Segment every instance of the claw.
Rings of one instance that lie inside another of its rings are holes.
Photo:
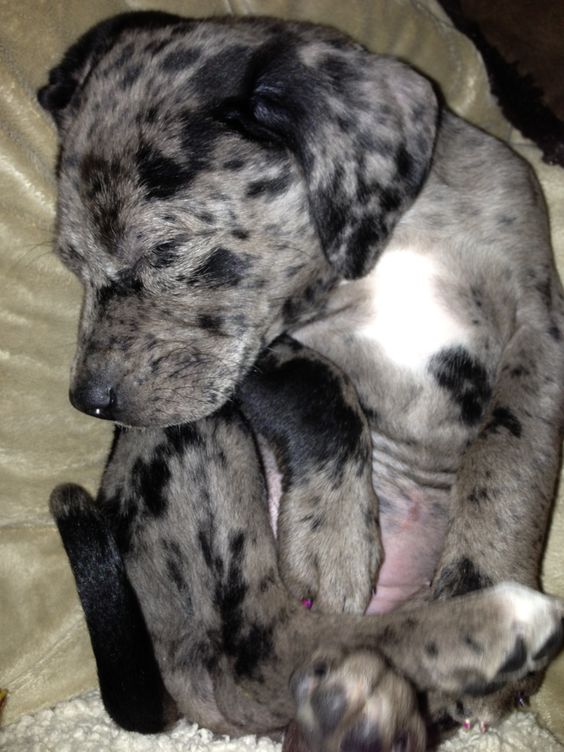
[[[467,719],[462,723],[464,730],[468,731],[472,728],[473,724],[471,720],[472,719]]]
[[[528,700],[524,693],[520,692],[516,694],[515,703],[518,708],[524,708],[528,706]]]
[[[486,722],[480,722],[479,725],[480,733],[484,734],[485,732],[486,734],[489,729],[489,724]]]

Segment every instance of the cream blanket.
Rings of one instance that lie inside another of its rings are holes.
[[[58,705],[53,709],[40,711],[32,716],[25,716],[0,733],[0,749],[12,752],[259,752],[280,752],[281,746],[268,739],[249,736],[233,740],[223,737],[214,737],[210,732],[182,721],[171,733],[155,736],[144,736],[123,731],[113,724],[104,710],[98,692],[94,691]],[[497,728],[483,735],[477,730],[468,731],[460,730],[455,737],[442,744],[437,752],[549,752],[561,752],[562,747],[548,731],[539,727],[531,714],[516,712]]]
[[[17,0],[0,0],[0,469],[0,685],[10,691],[2,722],[13,724],[0,731],[0,747],[12,750],[84,749],[111,749],[177,749],[247,749],[246,742],[212,742],[186,725],[170,736],[150,741],[123,734],[109,724],[94,694],[14,723],[19,718],[96,687],[95,667],[73,582],[58,536],[47,512],[47,495],[57,482],[73,480],[95,490],[109,442],[110,426],[74,412],[67,402],[68,368],[71,360],[80,298],[79,286],[50,253],[55,189],[53,174],[56,147],[53,127],[35,102],[34,92],[68,45],[94,22],[127,9],[158,8],[189,15],[258,13],[333,23],[373,49],[401,56],[439,82],[452,109],[509,142],[534,164],[549,202],[554,245],[564,272],[564,171],[543,165],[536,149],[511,130],[491,98],[484,69],[472,45],[452,28],[434,0],[150,0]],[[552,666],[533,707],[544,724],[564,740],[564,657]],[[520,714],[502,728],[501,737],[492,732],[481,739],[484,749],[554,749],[535,727],[530,714]],[[544,572],[545,589],[564,596],[564,501],[561,493],[551,530]],[[475,749],[467,734],[450,749]],[[260,742],[256,749],[274,749],[270,742]],[[101,742],[92,743],[95,728]]]

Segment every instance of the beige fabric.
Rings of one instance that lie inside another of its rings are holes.
[[[50,253],[55,187],[52,171],[55,158],[55,134],[50,122],[35,103],[34,92],[68,45],[92,23],[125,9],[151,7],[198,16],[216,13],[260,13],[332,23],[376,50],[400,55],[440,82],[449,104],[462,115],[513,143],[536,167],[549,201],[555,248],[564,271],[564,171],[541,164],[536,149],[513,133],[490,98],[484,68],[470,43],[454,31],[433,0],[255,0],[129,0],[18,0],[0,0],[0,337],[0,685],[11,690],[3,721],[7,722],[96,685],[92,655],[69,569],[46,507],[50,489],[61,480],[79,481],[95,491],[109,441],[110,426],[74,412],[67,401],[67,381],[80,299],[79,286]],[[562,657],[551,669],[543,689],[535,703],[543,720],[564,739],[564,661]],[[564,595],[564,501],[561,496],[553,522],[545,568],[545,589]]]
[[[116,727],[104,710],[98,692],[92,691],[57,705],[53,710],[41,710],[30,716],[23,716],[0,732],[0,749],[12,752],[99,752],[281,752],[281,745],[263,737],[246,736],[233,739],[215,736],[209,731],[183,721],[168,733],[149,737],[124,731]],[[460,729],[455,736],[440,745],[436,752],[562,752],[562,747],[550,733],[536,724],[531,713],[515,712],[497,727],[484,734],[476,727],[470,731]]]

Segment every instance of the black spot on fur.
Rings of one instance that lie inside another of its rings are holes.
[[[151,267],[158,269],[165,268],[173,264],[178,259],[178,252],[181,246],[176,240],[169,240],[158,244],[154,249],[151,258]]]
[[[110,302],[131,296],[138,295],[142,292],[143,288],[141,280],[135,276],[130,276],[123,274],[117,281],[104,285],[96,290],[96,296],[98,304],[102,307],[107,306]]]
[[[132,86],[138,79],[143,69],[141,65],[131,65],[126,68],[120,82],[120,84],[123,89],[126,89]]]
[[[317,515],[319,516],[314,517],[312,520],[310,528],[313,533],[318,531],[319,530],[324,527],[325,523],[325,519],[321,516]]]
[[[512,673],[521,669],[527,660],[527,651],[525,643],[522,637],[518,637],[514,649],[500,668],[498,673],[503,674],[508,673]]]
[[[123,67],[128,64],[132,57],[135,50],[135,46],[133,42],[128,42],[122,46],[119,56],[115,60],[112,67],[116,70]]]
[[[124,225],[122,215],[122,202],[118,188],[125,179],[122,166],[118,160],[108,160],[91,153],[82,158],[79,169],[80,188],[83,199],[87,206],[99,239],[109,253],[114,253],[118,242],[124,232]]]
[[[212,538],[210,535],[208,530],[201,528],[198,534],[198,539],[206,567],[211,570],[217,564],[217,560],[214,560],[213,553]],[[220,570],[222,567],[218,567]]]
[[[551,282],[550,278],[546,277],[541,279],[535,284],[535,288],[540,295],[543,301],[547,308],[550,308],[552,305],[552,289]],[[535,275],[535,272],[532,273]]]
[[[436,643],[433,641],[430,642],[425,644],[425,650],[426,654],[430,656],[431,658],[435,658],[439,655],[439,650]]]
[[[146,143],[142,143],[137,150],[136,162],[140,178],[149,199],[167,199],[177,194],[179,190],[186,187],[193,178],[193,173],[182,164],[159,151],[154,147]]]
[[[484,651],[483,646],[474,639],[471,634],[467,633],[463,637],[464,644],[470,648],[472,652],[478,655],[483,654]]]
[[[216,333],[220,332],[222,328],[223,320],[221,316],[210,314],[200,314],[198,317],[198,326],[212,333]]]
[[[358,73],[350,63],[350,62],[342,57],[338,56],[329,55],[323,61],[319,63],[320,72],[328,76],[332,88],[345,97],[349,96],[357,82],[358,78]]]
[[[162,69],[167,72],[183,71],[187,68],[195,63],[201,56],[201,49],[195,48],[187,49],[183,47],[178,47],[166,55],[160,64]]]
[[[491,395],[491,390],[486,370],[478,360],[474,358],[462,347],[457,347],[443,350],[431,358],[429,369],[439,385],[450,392],[452,399],[460,406],[461,420],[467,425],[474,425],[480,420],[485,406]]]
[[[202,171],[209,167],[214,146],[217,140],[222,134],[222,127],[215,121],[201,113],[186,110],[180,118],[180,129],[181,145],[184,150],[187,163],[186,170],[193,178]]]
[[[164,431],[172,451],[181,456],[188,447],[198,447],[200,448],[204,446],[204,439],[194,424],[184,424],[165,428]]]
[[[323,217],[323,236],[329,238],[329,236],[337,237],[343,232],[348,220],[347,213],[351,200],[345,193],[343,188],[345,176],[344,168],[338,164],[334,167],[333,173],[329,175],[325,184],[319,194],[318,198],[320,218]]]
[[[251,182],[247,189],[247,197],[252,198],[260,196],[276,196],[286,191],[290,181],[290,175],[281,175],[271,179],[263,179]]]
[[[487,488],[483,487],[475,486],[471,493],[470,493],[467,500],[479,507],[482,501],[486,501],[489,497],[489,493]]]
[[[380,243],[385,234],[385,228],[376,215],[366,215],[353,229],[349,243],[349,247],[354,249],[354,253],[350,253],[347,259],[343,270],[344,276],[348,279],[353,279],[358,277],[365,273],[368,267],[368,263],[371,253],[371,247]]]
[[[250,624],[246,633],[239,638],[235,647],[235,653],[237,657],[235,664],[235,673],[239,676],[257,676],[257,670],[262,663],[270,658],[274,652],[273,629],[273,625],[266,625],[254,622]]]
[[[192,598],[187,577],[188,560],[183,555],[179,544],[173,540],[163,540],[163,547],[165,551],[165,559],[168,576],[175,586],[178,591],[185,613],[189,614],[193,614],[193,607]]]
[[[153,105],[148,108],[144,113],[145,117],[145,121],[150,124],[157,122],[159,115],[159,108]]]
[[[492,584],[491,580],[477,569],[472,561],[467,558],[462,558],[456,563],[448,567],[443,570],[435,588],[434,595],[435,598],[452,597],[465,594],[488,587]]]
[[[396,155],[396,167],[399,177],[405,179],[409,179],[413,172],[413,160],[403,143],[398,149]]]
[[[234,670],[238,676],[252,676],[259,678],[257,670],[261,662],[271,656],[274,649],[273,638],[273,627],[251,621],[245,613],[245,601],[249,588],[244,575],[244,561],[246,545],[246,533],[240,530],[231,533],[227,547],[218,539],[214,518],[209,516],[201,523],[198,538],[205,564],[214,573],[215,585],[214,602],[218,611],[221,626],[218,634],[210,636],[210,641],[216,645],[215,653],[222,651],[234,661]],[[272,572],[264,581],[265,590],[269,587],[270,580],[274,581]]]
[[[492,412],[492,416],[490,420],[484,428],[484,433],[497,433],[500,429],[504,429],[510,432],[515,438],[520,438],[522,434],[522,427],[521,423],[515,415],[509,408],[503,407],[497,407]]]
[[[509,372],[511,377],[516,379],[521,377],[530,375],[530,370],[524,366],[518,365],[519,366],[512,367]]]
[[[228,170],[237,171],[241,170],[246,164],[245,160],[238,158],[234,158],[226,161],[223,165],[224,168]]]
[[[117,544],[119,550],[122,555],[126,555],[131,550],[132,538],[139,520],[139,508],[138,499],[125,494],[121,489],[111,495],[107,495],[102,488],[98,493],[97,502],[98,507],[103,509]]]
[[[254,428],[272,442],[284,471],[283,485],[297,482],[315,468],[322,468],[329,478],[339,479],[350,461],[366,461],[370,445],[365,441],[367,428],[360,413],[347,402],[343,395],[343,384],[333,369],[323,361],[300,355],[291,338],[283,337],[277,342],[292,343],[292,356],[278,360],[275,345],[259,358],[256,368],[242,385],[239,394],[244,414],[251,422]]]
[[[192,277],[188,280],[188,284],[199,283],[203,283],[207,286],[212,288],[221,286],[232,287],[238,285],[244,277],[250,263],[229,249],[218,246],[210,255],[193,273]]]
[[[233,45],[222,50],[215,55],[206,58],[195,73],[192,80],[195,87],[208,95],[212,90],[217,98],[231,96],[233,95],[234,82],[242,79],[248,62],[252,53],[252,48],[242,45]]]
[[[562,619],[557,629],[546,641],[543,645],[533,656],[533,661],[540,661],[553,656],[562,645],[564,633],[564,619]]]
[[[77,251],[75,246],[70,243],[62,243],[57,246],[56,251],[57,255],[68,268],[76,273],[83,265],[83,260],[81,256]]]
[[[401,193],[393,188],[389,188],[381,190],[380,202],[383,209],[387,212],[397,212],[401,205],[402,201]]]
[[[167,572],[170,579],[181,593],[186,584],[182,574],[182,570],[179,566],[177,558],[167,554],[166,559]]]
[[[495,680],[491,682],[486,682],[485,679],[481,679],[475,676],[464,688],[464,693],[472,697],[486,696],[495,693],[504,687],[506,683],[504,680]]]
[[[138,457],[133,467],[131,474],[131,487],[129,496],[130,514],[149,514],[155,517],[159,517],[166,513],[168,504],[167,493],[167,487],[171,476],[170,461],[172,456],[183,453],[187,447],[196,445],[201,446],[202,442],[201,435],[193,425],[188,424],[165,429],[165,441],[156,447],[152,456],[148,461]]]
[[[165,513],[168,504],[166,493],[166,488],[171,476],[166,447],[158,446],[153,457],[148,463],[138,458],[133,467],[132,476],[135,492],[142,500],[146,509],[155,517],[160,517]]]
[[[148,57],[154,57],[158,55],[167,47],[171,44],[172,40],[173,39],[167,38],[160,40],[156,39],[149,41],[146,45],[144,49],[145,52]]]

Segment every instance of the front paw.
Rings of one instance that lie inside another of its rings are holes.
[[[334,504],[314,505],[298,514],[294,514],[282,505],[278,528],[280,573],[289,591],[299,600],[312,600],[313,609],[328,613],[363,613],[370,602],[383,554],[375,508],[377,502],[370,491],[369,498],[361,505],[355,497],[354,504],[346,505],[342,499],[335,500]]]
[[[544,669],[561,648],[564,636],[564,602],[515,583],[502,583],[492,588],[446,602],[459,622],[459,636],[448,648],[438,640],[427,645],[428,661],[444,662],[441,669],[443,693],[429,692],[429,711],[431,718],[443,718],[447,716],[467,728],[478,725],[484,730],[497,723],[539,689]]]

